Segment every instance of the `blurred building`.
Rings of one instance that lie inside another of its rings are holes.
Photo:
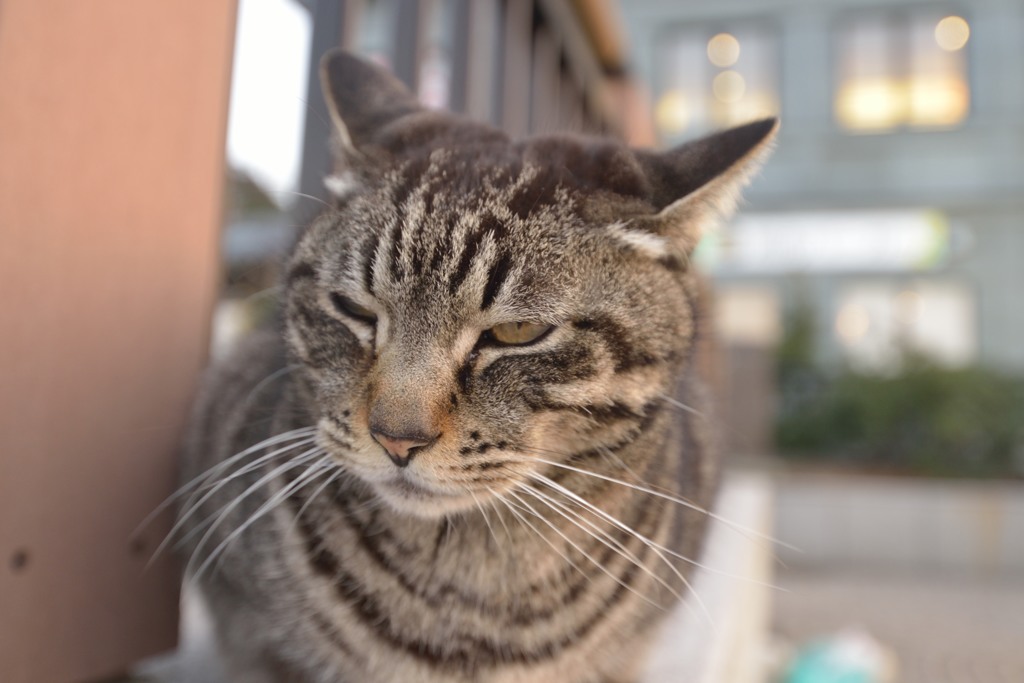
[[[1024,290],[1024,78],[1024,6],[1016,0],[941,2],[926,0],[724,0],[714,3],[678,0],[635,0],[622,5],[632,44],[631,64],[653,88],[659,141],[668,145],[706,131],[768,114],[780,114],[783,124],[777,150],[761,177],[750,187],[741,217],[705,242],[699,256],[717,279],[720,324],[725,337],[739,344],[771,346],[779,339],[786,311],[804,302],[815,312],[819,361],[885,370],[897,363],[902,348],[917,350],[954,366],[978,362],[1007,370],[1024,370],[1024,308],[1017,299]]]

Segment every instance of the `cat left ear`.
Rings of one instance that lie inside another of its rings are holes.
[[[709,225],[732,216],[738,202],[740,190],[748,183],[770,152],[779,127],[778,119],[772,118],[754,122],[713,134],[684,144],[659,154],[647,152],[638,153],[638,159],[644,167],[653,191],[653,199],[660,212],[630,225],[670,239],[687,252],[691,252]]]
[[[374,143],[382,130],[408,115],[423,111],[415,96],[394,76],[382,67],[339,49],[327,53],[321,60],[320,75],[324,96],[344,154],[349,162],[372,156]]]

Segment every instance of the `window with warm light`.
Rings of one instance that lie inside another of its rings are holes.
[[[969,287],[957,280],[940,277],[919,280],[891,281],[854,280],[847,283],[839,293],[833,326],[834,336],[849,363],[862,371],[883,372],[897,368],[909,350],[950,367],[963,367],[976,360],[978,351],[975,299]]]
[[[931,12],[916,12],[910,15],[886,13],[858,17],[843,24],[839,34],[838,81],[834,102],[835,117],[840,126],[852,132],[885,132],[903,128],[938,129],[957,126],[966,119],[970,108],[970,93],[967,75],[967,47],[970,36],[970,26],[967,20],[955,14]]]
[[[656,46],[657,92],[655,119],[659,133],[666,141],[711,128],[729,126],[773,115],[778,112],[777,42],[775,34],[762,26],[737,26],[725,31],[690,28],[671,32]]]

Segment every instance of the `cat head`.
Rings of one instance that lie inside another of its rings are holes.
[[[634,150],[610,140],[552,136],[513,141],[496,129],[443,112],[426,110],[390,73],[339,50],[322,61],[322,80],[337,135],[339,169],[329,182],[337,204],[314,221],[297,245],[287,273],[286,340],[311,388],[320,439],[342,465],[397,510],[428,517],[452,513],[511,490],[557,461],[583,462],[587,454],[612,451],[624,457],[664,429],[664,405],[692,351],[696,320],[689,255],[709,223],[733,210],[738,191],[768,148],[777,128],[776,120],[761,121],[703,138],[662,153]]]

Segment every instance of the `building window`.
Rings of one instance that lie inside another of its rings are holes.
[[[656,49],[656,74],[657,98],[655,111],[656,125],[663,140],[670,141],[685,134],[733,125],[776,114],[778,110],[778,47],[775,33],[764,26],[748,25],[731,27],[724,31],[695,28],[675,31],[662,39]]]
[[[970,34],[969,23],[961,17],[938,12],[915,12],[911,14],[897,13],[882,13],[859,16],[840,28],[837,83],[834,104],[835,117],[841,127],[853,132],[883,132],[903,128],[938,129],[956,126],[968,116],[970,101],[965,50]]]
[[[908,354],[915,354],[950,367],[963,367],[977,361],[977,350],[975,301],[970,289],[959,282],[942,278],[905,282],[852,281],[843,288],[836,302],[834,325],[835,338],[846,359],[854,368],[868,372],[890,372],[898,370]]]

